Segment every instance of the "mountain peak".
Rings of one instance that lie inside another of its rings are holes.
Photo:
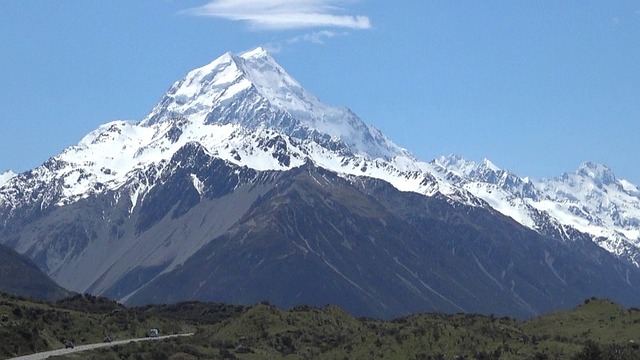
[[[244,52],[245,53],[240,54],[240,57],[245,58],[243,59],[258,58],[271,58],[271,57],[268,51],[264,48],[260,46],[252,50]]]
[[[489,160],[485,158],[480,164],[455,154],[450,155],[445,157],[441,157],[434,162],[447,169],[465,177],[473,177],[480,173],[484,173],[488,171],[493,172],[497,172],[502,170]]]
[[[606,185],[613,183],[617,180],[614,174],[611,169],[604,165],[592,162],[586,162],[581,164],[576,173],[583,176],[587,177],[599,183]]]
[[[274,60],[264,48],[259,47],[253,50],[237,55],[228,52],[206,65],[191,71],[182,79],[175,82],[148,116],[142,121],[140,125],[150,125],[168,120],[177,116],[185,116],[197,121],[219,122],[221,116],[208,116],[216,110],[234,111],[239,109],[229,109],[244,100],[257,104],[262,102],[261,108],[269,107],[277,111],[283,111],[302,121],[309,123],[316,119],[345,111],[322,104],[319,100],[309,93]]]
[[[471,167],[475,167],[475,163],[459,155],[455,154],[450,154],[446,156],[441,156],[433,160],[432,162],[441,167],[447,169],[451,171],[455,171],[463,174],[467,172],[467,169]]]
[[[495,172],[502,170],[489,160],[490,159],[485,158],[482,162],[482,166],[486,168]]]
[[[258,129],[273,130],[301,140],[320,139],[346,145],[348,152],[372,158],[382,158],[389,159],[396,156],[411,157],[407,151],[397,146],[376,129],[366,124],[347,108],[326,105],[305,89],[276,62],[263,47],[258,48],[238,55],[227,53],[204,66],[191,71],[182,80],[176,81],[146,118],[140,122],[140,126],[149,126],[179,118],[193,124],[229,124],[238,125],[252,131]]]

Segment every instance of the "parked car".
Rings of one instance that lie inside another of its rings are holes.
[[[65,349],[71,348],[72,350],[75,347],[75,343],[72,341],[69,340],[65,342]]]
[[[112,340],[110,336],[106,336],[103,338],[103,342],[108,343],[112,342]]]
[[[149,337],[158,337],[159,335],[160,334],[158,329],[156,328],[149,330]]]

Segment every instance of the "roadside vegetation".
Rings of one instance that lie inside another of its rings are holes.
[[[108,300],[88,295],[77,295],[54,304],[41,303],[7,295],[0,295],[0,359],[40,351],[62,348],[66,340],[72,339],[78,344],[101,342],[107,335],[114,340],[146,336],[151,328],[159,328],[162,334],[196,332],[195,336],[151,342],[135,343],[53,358],[57,360],[80,359],[184,360],[211,359],[407,359],[417,360],[438,359],[523,359],[527,360],[562,359],[578,360],[613,359],[640,359],[640,309],[627,309],[607,300],[590,299],[573,310],[549,314],[528,321],[472,314],[421,314],[388,321],[355,318],[336,307],[317,308],[302,306],[285,311],[264,303],[248,307],[196,302],[141,307],[129,309]]]

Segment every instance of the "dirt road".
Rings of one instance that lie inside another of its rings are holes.
[[[53,350],[51,351],[43,352],[7,359],[8,360],[39,360],[46,359],[51,356],[68,354],[73,353],[117,345],[126,344],[131,342],[160,340],[177,337],[190,336],[194,335],[194,333],[185,333],[187,334],[163,335],[165,336],[138,338],[91,344],[77,346],[74,348]]]

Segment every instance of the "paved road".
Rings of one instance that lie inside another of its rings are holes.
[[[61,349],[44,352],[23,356],[7,359],[8,360],[39,360],[46,359],[51,356],[57,355],[61,355],[84,351],[105,347],[130,343],[131,342],[144,341],[157,340],[194,335],[194,333],[188,333],[184,334],[168,335],[154,337],[148,337],[114,341],[107,343],[99,343],[83,345],[79,345],[72,349]]]

